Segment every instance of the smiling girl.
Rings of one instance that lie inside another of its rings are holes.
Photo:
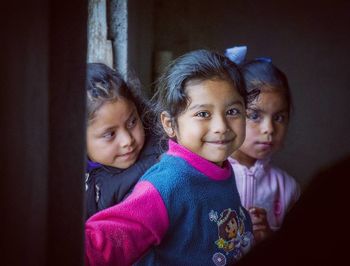
[[[145,171],[157,161],[160,154],[155,138],[150,130],[151,113],[142,99],[137,93],[136,89],[128,85],[117,72],[100,63],[89,63],[87,67],[87,80],[86,84],[87,94],[87,128],[86,132],[87,144],[87,153],[88,159],[86,173],[86,214],[87,218],[96,212],[114,205],[123,200],[131,191],[133,187]]]
[[[161,158],[160,162],[151,167],[140,180],[129,197],[124,201],[91,217],[86,224],[86,260],[89,265],[169,265],[230,265],[235,262],[250,249],[253,241],[252,226],[249,214],[242,206],[236,186],[233,171],[227,159],[243,142],[245,134],[245,91],[243,79],[237,66],[224,56],[214,52],[205,50],[196,50],[183,55],[170,64],[160,79],[154,99],[160,127],[169,140],[169,149]]]

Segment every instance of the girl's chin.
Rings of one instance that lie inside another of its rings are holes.
[[[263,152],[261,153],[260,153],[256,156],[255,157],[256,160],[263,160],[268,158],[269,156],[270,158],[271,152]]]

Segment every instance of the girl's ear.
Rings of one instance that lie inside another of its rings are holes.
[[[164,111],[161,114],[161,122],[164,129],[169,138],[174,138],[175,136],[175,132],[172,124],[172,120],[168,112]]]

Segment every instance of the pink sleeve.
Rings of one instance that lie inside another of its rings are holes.
[[[285,198],[286,204],[286,212],[290,211],[290,210],[298,200],[300,196],[300,187],[299,185],[294,178],[286,174],[287,178],[286,176],[284,191]]]
[[[151,183],[143,181],[135,186],[134,191],[130,194],[128,198],[119,204],[95,214],[86,221],[85,228],[85,251],[86,265],[130,265],[135,262],[154,245],[159,244],[169,226],[169,221],[167,211],[164,203],[159,193]]]
[[[290,176],[285,172],[278,177],[279,187],[279,201],[275,203],[274,207],[274,211],[276,222],[275,220],[275,225],[270,228],[275,231],[279,229],[283,222],[285,217],[290,210],[294,205],[299,198],[300,194],[300,187],[294,178]]]

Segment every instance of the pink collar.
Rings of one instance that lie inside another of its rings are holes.
[[[228,160],[224,161],[222,168],[213,163],[194,153],[184,147],[173,141],[169,139],[169,149],[166,154],[180,157],[188,162],[192,166],[196,169],[210,178],[216,180],[225,180],[230,177],[232,173],[232,169]]]
[[[270,164],[271,158],[269,157],[265,159],[260,159],[255,161],[254,165],[249,168],[246,166],[242,164],[241,164],[235,159],[231,157],[229,157],[228,160],[233,166],[234,168],[237,167],[241,169],[245,172],[248,173],[252,174],[254,177],[258,179],[263,177],[266,173]]]

